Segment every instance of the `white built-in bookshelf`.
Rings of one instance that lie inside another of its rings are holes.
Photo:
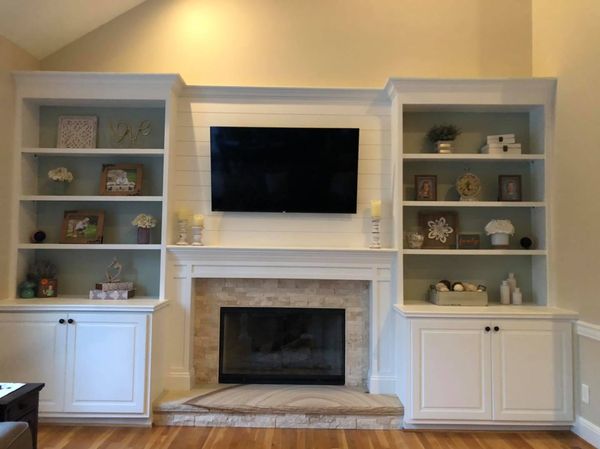
[[[172,139],[170,133],[176,89],[181,82],[177,75],[128,75],[25,72],[15,74],[17,89],[15,156],[15,172],[12,239],[14,255],[11,266],[11,295],[16,296],[18,284],[25,279],[28,267],[35,260],[49,260],[57,266],[59,274],[59,297],[85,299],[96,282],[102,281],[106,267],[116,256],[124,267],[122,278],[135,282],[137,297],[164,298],[164,273],[167,224],[166,195],[169,147]],[[65,244],[60,242],[64,212],[77,210],[104,211],[104,238],[102,243],[86,244]],[[100,187],[102,167],[106,164],[143,164],[143,184],[140,196],[107,196],[101,194]],[[58,121],[60,116],[94,116],[98,117],[97,148],[57,148]],[[137,229],[130,223],[138,213],[148,213],[157,218],[158,224],[151,232],[151,244],[137,244]],[[115,134],[110,128],[120,122],[130,123],[134,126],[143,120],[150,121],[152,130],[148,135],[139,134],[134,145],[128,138],[118,141],[122,130]],[[65,167],[74,174],[74,180],[62,192],[57,192],[56,185],[47,176],[48,171],[57,167]],[[43,243],[32,243],[31,234],[41,229],[48,235]]]
[[[391,80],[387,87],[392,99],[392,145],[397,152],[395,202],[396,243],[399,248],[398,288],[399,302],[404,304],[426,300],[429,286],[442,279],[472,282],[487,285],[491,304],[499,303],[499,285],[510,271],[516,274],[526,302],[541,305],[550,305],[553,301],[548,296],[549,233],[547,184],[548,162],[551,145],[553,80],[446,80]],[[458,215],[458,233],[480,234],[481,249],[409,249],[406,240],[406,232],[420,231],[417,214],[432,211],[452,211]],[[425,137],[431,126],[451,123],[462,129],[462,134],[456,139],[454,153],[439,155]],[[490,219],[511,219],[517,231],[507,249],[493,249],[484,228]],[[511,155],[479,153],[488,135],[514,133],[522,146],[522,154]],[[522,180],[522,202],[498,201],[498,175],[520,175]],[[455,186],[457,178],[466,172],[474,173],[481,180],[482,192],[478,201],[461,201]],[[414,175],[437,175],[437,201],[416,201]],[[526,235],[535,241],[533,249],[523,249],[518,242]]]

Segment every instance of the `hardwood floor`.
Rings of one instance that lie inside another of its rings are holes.
[[[76,427],[41,425],[38,440],[38,449],[205,449],[334,449],[394,449],[399,448],[422,449],[574,449],[593,449],[593,447],[569,432],[458,432],[436,431],[341,430],[217,428],[181,427],[125,428],[97,427]]]

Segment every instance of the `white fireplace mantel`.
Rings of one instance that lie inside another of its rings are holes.
[[[395,393],[393,329],[392,309],[396,301],[392,281],[397,250],[393,249],[374,250],[359,248],[262,248],[175,246],[167,246],[167,297],[172,301],[169,340],[169,367],[167,381],[167,389],[188,389],[193,386],[193,361],[192,356],[194,279],[205,278],[313,279],[332,280],[365,280],[370,282],[369,389],[372,393]]]

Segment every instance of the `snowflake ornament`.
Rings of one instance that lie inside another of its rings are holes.
[[[445,217],[441,217],[435,220],[431,220],[427,222],[428,230],[428,238],[431,239],[436,240],[442,243],[446,243],[451,234],[455,231],[447,222]]]

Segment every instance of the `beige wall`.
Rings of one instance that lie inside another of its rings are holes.
[[[14,70],[35,70],[39,68],[39,62],[30,55],[0,35],[0,211],[7,211],[10,207],[11,182],[13,145],[12,146],[14,119],[14,84],[10,72]],[[0,259],[0,299],[8,294],[7,288],[8,256],[8,250],[10,227],[10,221],[6,219],[7,215],[3,213],[3,218],[0,222],[0,254],[4,255]]]
[[[389,76],[455,77],[529,76],[531,69],[531,0],[451,0],[382,0],[366,2],[361,0],[314,0],[292,1],[270,0],[150,0],[80,39],[42,61],[43,70],[119,71],[132,72],[179,72],[189,84],[216,85],[382,87]]]
[[[555,272],[558,298],[561,306],[578,310],[583,321],[600,323],[600,302],[598,298],[598,255],[600,251],[600,239],[595,237],[599,227],[600,213],[598,174],[600,170],[600,145],[598,137],[600,126],[600,90],[597,83],[600,78],[600,60],[597,55],[600,41],[600,2],[596,0],[533,0],[533,46],[533,76],[555,76],[559,78],[557,97],[555,147],[556,151],[552,178]],[[579,374],[576,393],[580,392],[579,383],[590,385],[590,405],[579,404],[581,416],[600,426],[600,342],[581,336],[578,340]]]

